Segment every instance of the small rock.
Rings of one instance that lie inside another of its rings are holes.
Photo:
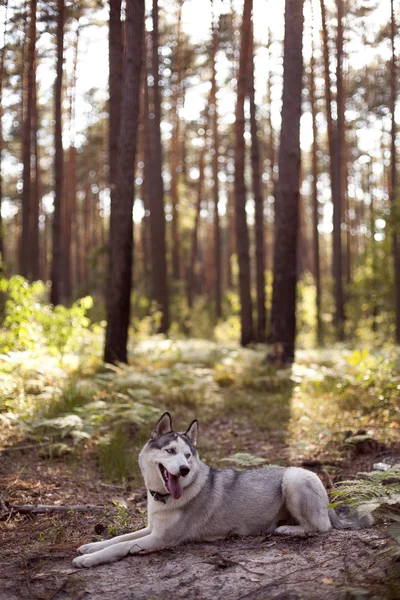
[[[391,468],[388,464],[381,462],[377,463],[374,463],[373,465],[373,469],[375,470],[382,471],[386,471],[390,469]]]

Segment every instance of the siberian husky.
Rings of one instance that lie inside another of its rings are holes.
[[[148,504],[148,526],[141,530],[104,541],[83,545],[78,549],[82,555],[74,559],[74,565],[80,567],[90,567],[112,562],[142,551],[152,551],[191,541],[212,541],[226,538],[229,534],[252,535],[272,533],[286,535],[302,535],[308,532],[328,532],[333,527],[342,529],[345,525],[332,509],[328,509],[329,502],[326,490],[317,475],[304,469],[296,467],[279,467],[261,468],[242,471],[212,468],[200,460],[196,447],[199,421],[194,420],[185,432],[173,432],[171,416],[166,411],[159,420],[149,440],[139,454],[139,464],[147,488]],[[286,524],[288,520],[298,522],[295,526]]]

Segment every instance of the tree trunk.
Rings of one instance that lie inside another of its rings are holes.
[[[169,326],[169,305],[167,275],[165,229],[164,199],[163,194],[161,132],[160,128],[161,120],[161,111],[159,77],[159,57],[158,53],[159,43],[158,8],[158,0],[153,0],[152,62],[153,87],[149,89],[153,109],[150,122],[151,172],[149,195],[151,216],[152,272],[153,286],[153,298],[162,314],[161,324],[159,328],[159,333],[167,333]]]
[[[39,231],[40,197],[40,169],[39,158],[38,133],[40,125],[39,120],[37,97],[37,88],[36,75],[35,73],[33,91],[33,103],[32,126],[33,145],[32,152],[34,159],[34,171],[32,179],[31,194],[30,232],[31,247],[30,250],[30,260],[31,276],[34,281],[40,279],[40,254]]]
[[[0,51],[0,273],[2,269],[2,262],[4,262],[4,234],[2,216],[2,202],[3,194],[2,181],[3,177],[2,172],[2,162],[3,140],[3,129],[2,125],[3,109],[2,105],[3,91],[4,67],[5,62],[6,40],[6,29],[8,21],[8,0],[6,0],[4,7],[4,19],[3,42],[3,46]]]
[[[391,154],[390,177],[390,190],[391,206],[393,222],[393,239],[392,243],[393,247],[394,279],[395,311],[395,339],[397,344],[400,344],[400,240],[399,231],[400,215],[399,204],[397,198],[397,176],[396,153],[396,135],[397,131],[395,117],[397,90],[397,71],[395,46],[396,28],[396,24],[394,8],[394,0],[391,0],[391,46],[392,50],[391,65],[391,88],[390,101],[391,123]]]
[[[136,145],[139,117],[139,107],[144,28],[144,0],[127,0],[126,27],[126,53],[121,108],[119,147],[115,193],[111,204],[110,225],[108,287],[106,342],[104,356],[105,361],[113,363],[117,361],[127,362],[127,352],[128,330],[130,318],[130,300],[132,273],[133,228],[134,172]]]
[[[235,252],[235,212],[234,201],[235,201],[233,188],[230,184],[227,191],[227,215],[226,246],[227,250],[226,255],[227,287],[230,291],[234,287],[232,263],[232,258]]]
[[[255,208],[255,235],[256,283],[257,305],[257,331],[256,338],[258,342],[264,342],[266,333],[266,309],[265,305],[266,301],[265,288],[265,264],[264,201],[262,193],[261,174],[261,165],[259,143],[257,133],[257,127],[255,97],[254,78],[254,36],[253,27],[251,27],[249,62],[250,83],[249,88],[250,112],[251,140],[251,157],[253,189]]]
[[[243,18],[241,30],[241,41],[237,93],[236,117],[235,128],[236,140],[235,163],[235,187],[236,239],[239,269],[239,284],[241,327],[241,343],[244,347],[254,339],[253,332],[252,304],[251,293],[251,275],[249,251],[249,237],[246,214],[246,191],[244,169],[245,171],[245,152],[244,129],[245,125],[244,110],[244,101],[248,86],[248,76],[247,71],[250,39],[252,4],[252,0],[244,0]]]
[[[57,33],[57,71],[55,85],[55,188],[53,224],[52,258],[51,281],[52,279],[51,298],[52,305],[60,304],[63,297],[62,282],[62,258],[61,223],[63,200],[63,157],[62,134],[62,107],[63,63],[64,29],[65,9],[64,0],[58,0]]]
[[[29,38],[27,56],[27,74],[24,89],[23,148],[23,179],[22,202],[22,228],[21,251],[21,261],[20,270],[22,275],[32,281],[32,269],[31,265],[32,249],[31,231],[32,219],[32,205],[33,201],[31,187],[31,167],[32,145],[32,129],[35,74],[36,32],[36,22],[37,0],[30,0],[30,11]]]
[[[121,15],[121,0],[109,0],[110,13],[109,14],[109,181],[111,189],[111,197],[115,187],[117,172],[118,150],[118,140],[120,128],[121,94],[122,90],[123,68],[123,45]]]
[[[335,289],[335,314],[334,321],[338,339],[343,339],[344,313],[342,262],[341,225],[342,213],[342,193],[341,154],[344,131],[344,114],[342,68],[343,50],[343,0],[337,0],[338,17],[337,48],[337,120],[334,128],[332,113],[332,99],[329,60],[328,32],[327,28],[326,9],[324,0],[320,0],[321,7],[322,29],[324,62],[325,90],[328,132],[328,138],[330,154],[330,172],[333,208],[333,273]]]
[[[209,107],[213,134],[213,149],[212,162],[213,184],[213,203],[214,207],[213,222],[213,235],[214,257],[213,262],[214,280],[213,284],[215,296],[215,314],[218,321],[222,316],[222,282],[221,259],[221,245],[220,224],[218,204],[219,200],[219,181],[218,177],[219,171],[219,144],[218,121],[217,93],[216,70],[216,55],[218,50],[219,38],[219,32],[217,24],[213,22],[212,43],[212,81]]]
[[[323,340],[322,333],[321,310],[321,285],[320,262],[319,235],[318,227],[319,221],[318,194],[317,184],[318,178],[318,151],[317,128],[317,111],[315,83],[315,68],[314,45],[314,37],[311,57],[310,74],[310,98],[312,117],[313,143],[312,146],[312,196],[313,218],[313,247],[314,271],[316,290],[316,330],[317,344],[322,346]]]
[[[267,197],[275,197],[275,192],[276,177],[275,172],[275,134],[272,122],[272,112],[271,108],[272,104],[271,92],[272,84],[272,71],[269,69],[267,82],[266,103],[268,107],[268,111],[266,120],[267,126],[268,179],[267,192]],[[268,250],[273,247],[273,231],[272,227],[268,227],[268,221],[265,219],[264,245],[265,249],[264,253],[265,257],[265,265],[268,270],[272,270],[272,252]],[[268,50],[271,45],[271,30],[268,28]]]
[[[204,145],[200,153],[199,168],[199,175],[197,193],[197,199],[195,213],[195,221],[192,232],[192,239],[190,259],[188,270],[187,295],[189,308],[193,308],[193,303],[195,292],[195,268],[198,257],[199,233],[200,213],[204,190],[204,175],[205,159],[206,145]]]
[[[181,279],[181,259],[179,221],[179,194],[178,190],[180,154],[179,152],[181,121],[179,114],[181,97],[182,97],[181,75],[182,67],[182,8],[183,0],[179,0],[178,8],[177,41],[175,76],[172,87],[173,91],[172,113],[173,125],[171,141],[171,186],[172,220],[171,224],[172,232],[172,273],[174,281]]]
[[[297,247],[299,219],[300,142],[300,126],[303,63],[302,52],[303,12],[303,0],[285,0],[285,27],[282,122],[279,157],[279,177],[276,189],[275,216],[274,275],[271,326],[272,340],[275,344],[275,360],[281,359],[285,362],[292,362],[294,358],[296,326]]]
[[[336,181],[335,189],[336,193],[333,199],[333,269],[335,288],[335,302],[336,306],[335,317],[335,323],[338,339],[343,341],[344,335],[344,318],[343,269],[342,236],[342,229],[341,229],[343,209],[343,179],[342,175],[343,169],[342,163],[343,159],[344,133],[344,105],[343,82],[343,0],[337,0],[337,15],[338,20],[337,41],[337,59],[336,82],[337,94],[336,98],[337,102],[337,116],[335,138],[335,153],[333,158],[334,164],[334,171],[333,175]]]

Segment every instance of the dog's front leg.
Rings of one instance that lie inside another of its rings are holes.
[[[144,550],[157,550],[165,547],[161,540],[152,534],[146,536],[135,541],[127,541],[115,544],[96,552],[78,557],[73,560],[73,564],[78,567],[91,567],[116,561],[130,554],[134,554]]]
[[[86,544],[79,547],[78,550],[81,554],[88,554],[93,553],[113,545],[118,544],[122,542],[134,540],[148,535],[152,532],[150,526],[145,528],[128,534],[117,536],[108,540]]]

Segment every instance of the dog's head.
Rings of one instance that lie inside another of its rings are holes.
[[[196,448],[198,428],[198,421],[194,419],[185,432],[173,432],[171,415],[167,412],[161,416],[151,435],[150,440],[146,443],[139,456],[139,462],[147,487],[156,491],[165,490],[175,499],[179,499],[182,495],[184,490],[193,480],[199,468],[198,455]]]

